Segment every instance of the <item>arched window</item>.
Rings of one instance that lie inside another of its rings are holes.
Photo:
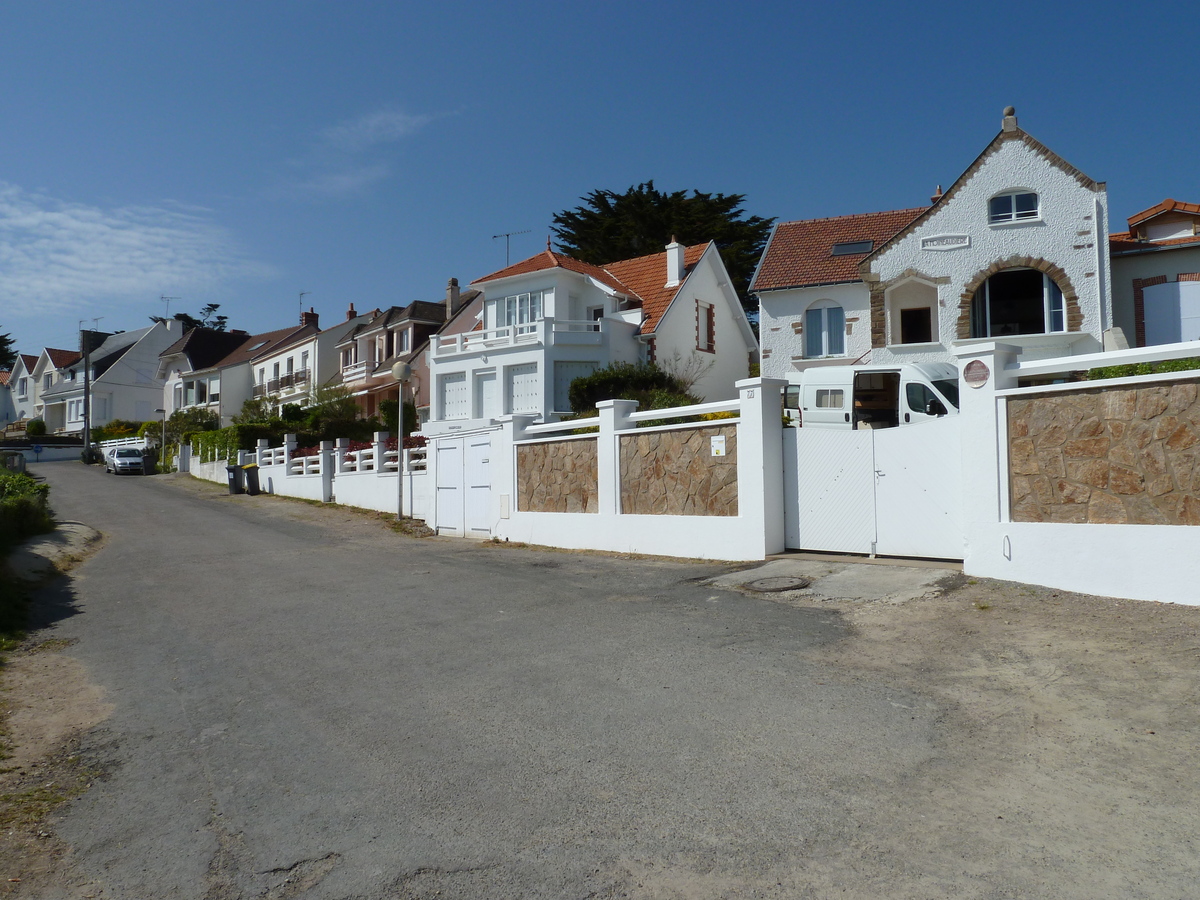
[[[845,355],[845,314],[842,307],[828,300],[822,300],[815,303],[805,311],[803,328],[804,340],[804,356],[809,358]]]
[[[1040,216],[1040,203],[1038,194],[1028,191],[1009,191],[992,197],[989,201],[989,224],[998,224],[1028,220],[1037,220]]]
[[[975,292],[971,309],[971,337],[977,338],[1012,335],[1062,332],[1066,330],[1063,291],[1050,277],[1034,269],[1006,269],[991,276]]]

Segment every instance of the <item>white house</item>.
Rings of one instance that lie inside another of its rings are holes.
[[[486,426],[494,417],[508,413],[530,413],[548,422],[569,411],[568,389],[572,380],[612,363],[650,361],[698,374],[693,391],[705,401],[735,397],[734,381],[745,378],[758,345],[713,242],[688,247],[672,242],[664,252],[598,267],[549,250],[473,282],[483,295],[480,329],[432,337],[428,354],[431,415],[423,430],[429,435]]]
[[[167,319],[145,328],[108,335],[90,352],[91,382],[91,427],[100,427],[113,420],[148,421],[156,418],[155,410],[161,402],[163,382],[157,375],[159,354],[179,336],[183,323]],[[50,433],[81,433],[84,425],[84,396],[85,382],[82,356],[72,352],[56,364],[53,384],[43,384],[40,399],[42,416]],[[56,363],[47,349],[37,371],[44,382],[51,376],[51,366]]]
[[[1167,199],[1128,218],[1128,231],[1110,235],[1114,319],[1133,346],[1145,346],[1200,339],[1200,205]]]
[[[36,401],[38,397],[37,383],[34,378],[34,373],[39,361],[39,356],[21,353],[18,357],[12,369],[8,374],[8,391],[11,402],[11,412],[9,422],[26,422],[37,417]]]
[[[1107,232],[1108,212],[1105,185],[1088,177],[1019,127],[1012,107],[1006,109],[1001,131],[945,193],[937,192],[930,207],[777,225],[751,285],[760,302],[764,376],[782,377],[807,366],[862,361],[883,364],[954,360],[957,347],[998,338],[1021,348],[1025,359],[1091,353],[1120,343],[1114,334]]]

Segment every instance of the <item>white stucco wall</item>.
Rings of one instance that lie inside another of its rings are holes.
[[[1164,276],[1174,282],[1180,273],[1200,273],[1200,246],[1187,248],[1163,250],[1127,256],[1114,256],[1111,261],[1114,324],[1122,328],[1131,347],[1135,344],[1134,280]]]
[[[760,293],[760,340],[762,348],[761,374],[766,377],[786,378],[788,374],[815,364],[845,364],[860,357],[870,349],[869,291],[863,282],[764,292]],[[842,357],[811,360],[804,359],[803,331],[797,332],[794,326],[803,326],[804,312],[811,304],[829,301],[843,307],[847,321],[846,352]]]
[[[704,403],[737,397],[736,382],[748,377],[750,355],[756,348],[748,340],[737,319],[741,314],[739,302],[719,261],[718,251],[711,244],[686,279],[655,329],[656,360],[669,368],[677,357],[685,372],[690,364],[704,370],[691,389]],[[714,312],[714,353],[697,350],[697,301],[712,305]]]
[[[1014,256],[1041,258],[1062,268],[1077,294],[1083,318],[1082,332],[1090,337],[1075,343],[1031,341],[1015,335],[1002,337],[1005,342],[1026,347],[1026,357],[1091,352],[1100,349],[1103,332],[1110,322],[1107,197],[1102,185],[1098,192],[1082,185],[1074,176],[1062,170],[1017,138],[1004,141],[957,190],[914,230],[871,261],[871,271],[887,284],[912,269],[933,280],[949,279],[938,287],[938,326],[943,350],[923,350],[914,355],[897,346],[874,349],[870,358],[872,363],[909,362],[928,357],[951,360],[950,348],[957,339],[961,294],[978,273],[996,262]],[[992,225],[988,224],[988,200],[996,194],[1021,190],[1039,194],[1041,215],[1037,220]],[[968,236],[970,244],[954,249],[923,249],[921,240],[946,235]]]

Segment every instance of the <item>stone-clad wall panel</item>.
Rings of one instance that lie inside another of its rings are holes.
[[[671,431],[623,434],[620,438],[621,512],[625,514],[723,516],[738,516],[736,425],[726,425]],[[711,438],[715,436],[725,436],[726,456],[713,457],[711,453]]]
[[[518,510],[534,512],[557,512],[598,513],[597,487],[598,483],[597,445],[595,438],[521,445],[517,449]]]
[[[1096,388],[1010,399],[1008,409],[1012,520],[1020,522],[1053,522],[1200,525],[1200,394],[1196,378],[1139,387]]]

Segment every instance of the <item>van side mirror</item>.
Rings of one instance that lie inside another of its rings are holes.
[[[932,416],[943,416],[947,414],[947,410],[942,401],[936,398],[930,398],[926,405],[925,414]]]

